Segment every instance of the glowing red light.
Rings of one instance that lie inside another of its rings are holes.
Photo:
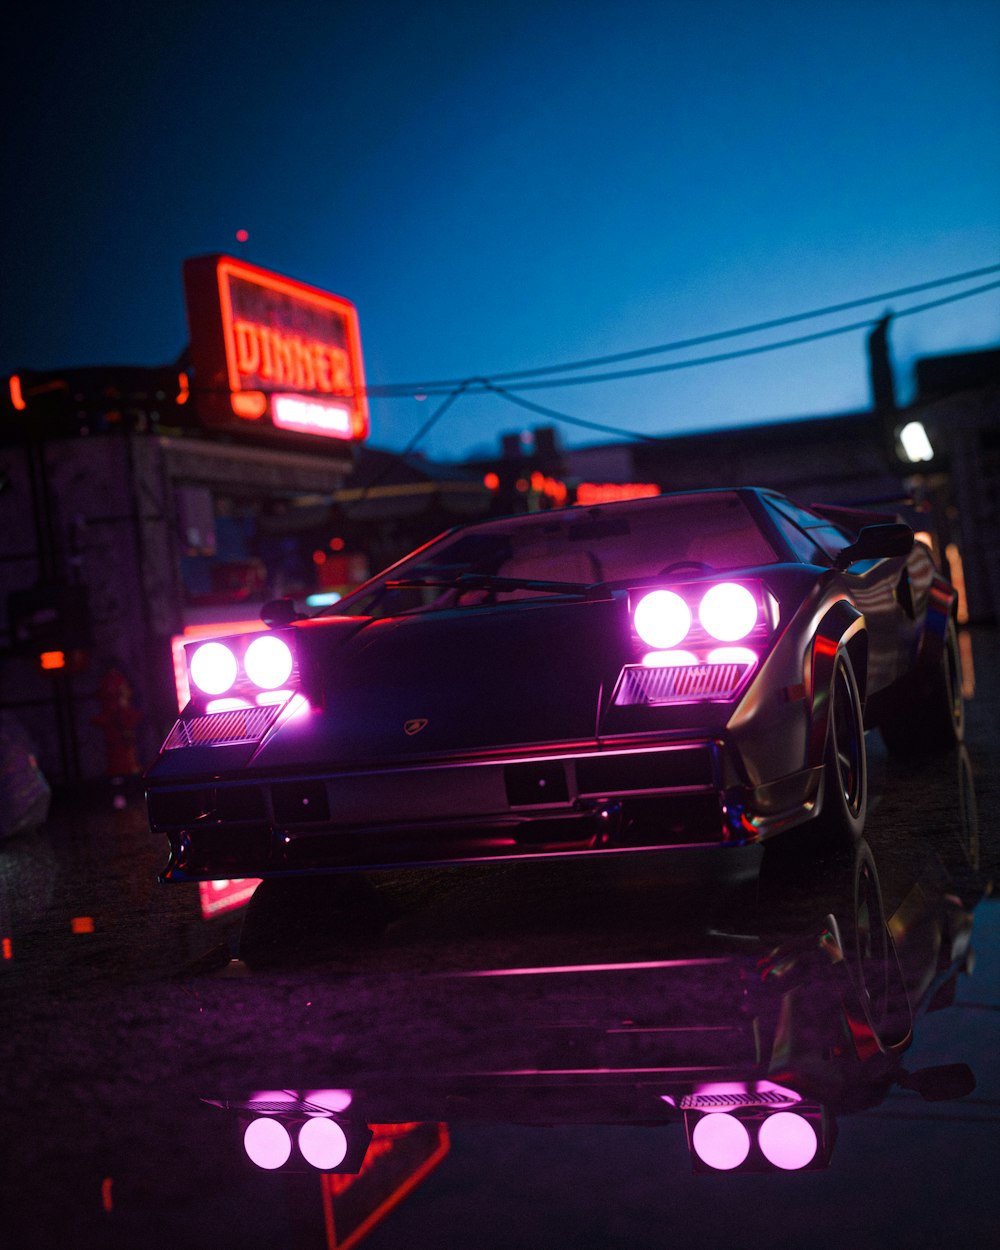
[[[344,550],[345,546],[345,540],[341,537],[335,537],[330,539],[329,544],[330,549],[337,552]]]
[[[48,651],[40,653],[39,660],[40,666],[43,670],[50,671],[62,669],[66,667],[66,657],[64,651]]]
[[[238,242],[245,243],[249,240],[249,232],[245,229],[242,228],[237,230],[235,236]]]
[[[499,489],[500,483],[500,479],[498,474],[494,472],[487,472],[483,479],[484,486],[491,491],[495,491]]]
[[[23,411],[27,406],[23,396],[20,377],[14,374],[9,380],[9,389],[12,405],[17,410]]]
[[[656,649],[669,649],[678,645],[687,634],[691,625],[691,613],[685,601],[675,592],[667,590],[657,590],[646,595],[636,604],[633,615],[634,629],[645,644]]]

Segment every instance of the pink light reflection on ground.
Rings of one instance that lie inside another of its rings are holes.
[[[334,1120],[322,1116],[318,1116],[306,1121],[299,1130],[298,1141],[299,1149],[308,1163],[320,1170],[327,1171],[337,1167],[346,1157],[348,1146],[347,1138],[341,1126]]]
[[[248,1156],[257,1166],[267,1170],[274,1170],[281,1167],[289,1159],[292,1147],[291,1138],[282,1124],[276,1120],[264,1118],[251,1121],[244,1134],[244,1147]]]
[[[705,1115],[695,1125],[692,1135],[693,1146],[700,1159],[709,1166],[718,1170],[731,1170],[744,1162],[750,1151],[750,1136],[744,1125],[733,1116],[723,1113]]]
[[[763,1122],[758,1135],[758,1143],[763,1154],[775,1166],[784,1170],[796,1170],[807,1166],[815,1156],[818,1146],[817,1135],[811,1124],[798,1113],[783,1111],[770,1116]]]

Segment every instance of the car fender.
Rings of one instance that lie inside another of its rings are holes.
[[[829,698],[837,656],[843,650],[847,650],[861,697],[863,713],[867,682],[868,638],[864,617],[858,608],[845,597],[836,601],[821,618],[814,632],[811,657],[811,722],[809,756],[811,765],[818,766],[823,763],[829,719]]]
[[[921,667],[933,667],[940,663],[945,647],[949,620],[957,614],[958,595],[954,587],[938,573],[932,578],[927,594],[926,609],[916,662]]]

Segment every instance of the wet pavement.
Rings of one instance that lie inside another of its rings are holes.
[[[306,895],[257,894],[248,908],[224,909],[225,891],[155,884],[165,849],[148,833],[139,796],[105,789],[59,798],[45,829],[0,843],[0,1004],[0,1240],[13,1247],[367,1246],[478,1247],[921,1247],[992,1242],[998,1081],[1000,924],[991,886],[1000,863],[1000,834],[992,817],[1000,794],[1000,637],[984,630],[973,636],[977,692],[968,709],[967,748],[935,763],[898,764],[870,734],[872,810],[861,856],[728,855],[724,881],[695,861],[632,856],[376,876],[367,892],[328,877]],[[252,1120],[338,1123],[351,1153],[368,1151],[364,1170],[325,1176],[307,1166],[296,1144],[285,1167],[262,1171],[246,1159],[241,1134]],[[694,1170],[688,1140],[710,1098],[748,1130],[747,1161],[726,1171]],[[815,1131],[815,1154],[804,1170],[776,1167],[763,1156],[763,1123],[776,1110],[794,1110]],[[875,872],[888,929],[875,920]]]

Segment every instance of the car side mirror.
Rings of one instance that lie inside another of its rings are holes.
[[[293,599],[285,597],[268,601],[263,606],[260,613],[262,621],[270,628],[279,628],[287,626],[300,619],[305,619],[303,614],[297,611]]]
[[[856,561],[906,555],[911,551],[914,541],[914,532],[908,525],[901,523],[887,523],[864,526],[860,531],[857,540],[839,553],[835,560],[835,567],[839,570],[844,570]]]

